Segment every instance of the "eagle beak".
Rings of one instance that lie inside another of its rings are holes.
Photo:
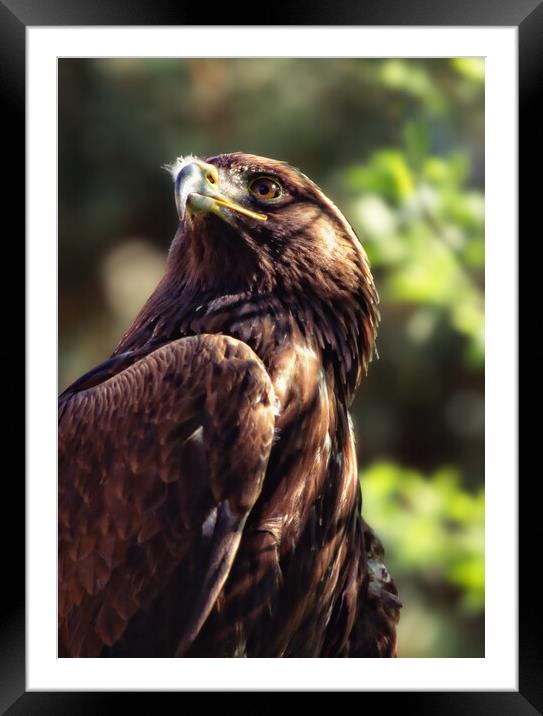
[[[260,221],[266,221],[268,216],[250,210],[227,197],[220,192],[217,168],[200,160],[195,159],[182,166],[175,179],[175,196],[178,215],[182,221],[187,212],[191,215],[211,212],[228,221],[232,219],[226,209]]]

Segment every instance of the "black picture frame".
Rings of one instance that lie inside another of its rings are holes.
[[[415,0],[368,2],[364,0],[329,3],[324,0],[301,0],[289,7],[255,6],[259,14],[225,5],[213,10],[213,25],[309,25],[514,26],[518,28],[519,75],[519,113],[520,227],[537,226],[536,215],[540,205],[540,184],[527,177],[541,143],[541,88],[543,77],[543,0]],[[97,25],[200,25],[210,18],[209,7],[177,3],[111,0],[108,4],[95,0],[0,0],[0,86],[3,103],[2,121],[5,177],[11,188],[3,219],[19,217],[6,237],[6,249],[13,252],[10,262],[22,261],[24,201],[25,107],[25,29],[30,26]],[[24,481],[20,470],[10,468],[10,479],[3,480],[2,559],[3,604],[0,625],[0,712],[14,716],[34,714],[100,714],[126,707],[126,698],[137,696],[139,707],[162,708],[163,700],[150,702],[145,694],[122,693],[122,702],[117,694],[97,692],[25,692]],[[380,707],[424,714],[514,714],[519,716],[543,713],[543,650],[541,640],[542,617],[534,575],[537,570],[536,551],[542,543],[541,519],[531,515],[537,508],[537,475],[531,471],[520,487],[519,634],[519,690],[515,692],[387,692],[383,703],[383,693],[362,693],[364,708],[368,699],[379,700]],[[12,285],[2,281],[2,305],[11,309],[2,313],[3,329],[8,332],[10,350],[3,351],[3,405],[23,407],[24,364],[20,347],[25,341],[23,322],[11,308],[24,302],[22,291],[14,292]],[[252,694],[260,713],[276,709],[278,693],[268,695]],[[516,579],[514,572],[505,564],[504,579]],[[7,445],[16,439],[6,430]],[[528,285],[524,297],[527,304],[531,297]],[[8,568],[6,557],[13,556],[13,565]],[[226,694],[217,694],[224,706]],[[11,419],[11,432],[17,422]]]

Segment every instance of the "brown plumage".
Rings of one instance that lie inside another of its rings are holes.
[[[378,317],[376,291],[363,249],[343,215],[307,177],[283,162],[237,153],[204,159],[182,158],[171,167],[180,224],[170,250],[165,275],[109,360],[68,387],[59,399],[59,654],[65,656],[255,656],[260,657],[395,656],[399,606],[395,585],[384,568],[382,546],[361,515],[361,499],[349,405],[372,354]]]

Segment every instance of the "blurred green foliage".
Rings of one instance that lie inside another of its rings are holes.
[[[399,628],[400,656],[482,656],[484,650],[484,60],[477,58],[427,59],[59,59],[59,388],[107,357],[159,279],[177,222],[170,176],[160,166],[182,154],[208,155],[238,150],[286,160],[308,174],[343,211],[367,250],[381,299],[381,321],[377,344],[379,359],[374,360],[352,406],[366,517],[384,542],[387,566],[396,580],[404,606]]]
[[[470,189],[467,184],[470,173],[469,158],[465,152],[457,150],[443,157],[430,155],[428,131],[424,123],[411,121],[404,126],[404,144],[401,148],[380,150],[372,154],[365,163],[349,167],[346,173],[347,187],[359,201],[355,207],[369,257],[373,266],[387,267],[385,282],[380,288],[386,301],[405,302],[419,307],[412,325],[415,336],[428,332],[436,321],[443,319],[450,323],[451,327],[467,337],[466,358],[478,367],[484,361],[484,300],[481,282],[484,265],[484,197],[480,190]]]
[[[407,649],[402,649],[402,656],[422,656],[420,645],[415,642],[410,644],[409,635],[414,623],[424,632],[426,643],[431,642],[428,648],[444,655],[454,655],[456,638],[442,643],[444,632],[456,630],[458,634],[467,630],[484,608],[485,583],[484,574],[484,492],[482,487],[473,495],[462,488],[460,473],[454,468],[442,468],[427,476],[415,470],[404,468],[389,462],[377,462],[362,472],[361,478],[364,500],[364,509],[371,517],[372,525],[386,546],[386,565],[399,584],[408,583],[408,592],[415,586],[424,596],[422,602],[425,607],[412,609],[406,596],[401,597],[408,603],[399,624],[399,642],[403,645],[405,632]],[[481,635],[476,628],[474,644],[467,640],[466,649],[473,649]],[[435,618],[435,611],[443,613],[439,619]]]

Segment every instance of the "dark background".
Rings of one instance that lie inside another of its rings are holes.
[[[366,515],[384,541],[389,566],[405,603],[399,630],[400,656],[481,656],[484,652],[484,293],[484,62],[474,57],[445,60],[277,59],[205,60],[59,60],[59,388],[106,358],[158,281],[176,224],[172,179],[160,166],[181,154],[209,154],[239,150],[287,160],[312,177],[341,208],[358,233],[370,257],[381,299],[382,322],[378,338],[379,360],[374,361],[353,405]]]

